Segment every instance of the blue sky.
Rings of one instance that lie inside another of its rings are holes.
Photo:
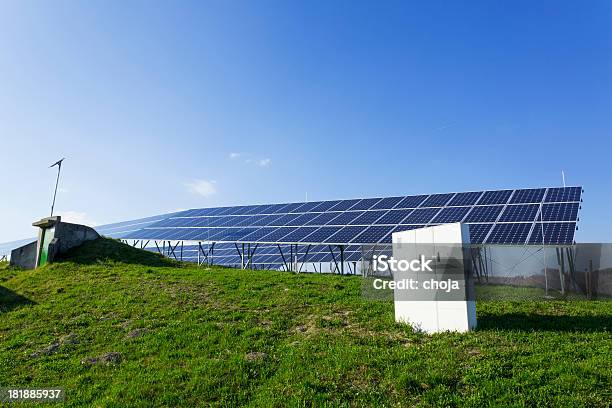
[[[561,185],[561,170],[565,170],[568,185],[584,185],[585,191],[578,241],[610,241],[612,195],[610,161],[612,145],[612,3],[605,1],[577,2],[429,2],[267,1],[171,2],[135,1],[5,1],[0,4],[0,132],[2,188],[0,242],[33,236],[32,220],[48,215],[55,173],[46,167],[61,157],[67,156],[56,209],[71,220],[99,224],[147,216],[184,208],[274,202],[312,200],[488,189]]]

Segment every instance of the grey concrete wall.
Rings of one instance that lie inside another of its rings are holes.
[[[48,261],[53,262],[54,258],[58,255],[66,252],[70,249],[79,246],[85,242],[99,238],[99,234],[93,229],[83,225],[60,222],[55,225],[54,239],[50,245],[49,252]]]
[[[36,257],[37,253],[37,240],[31,243],[11,251],[10,266],[18,266],[27,269],[31,269],[35,268]]]

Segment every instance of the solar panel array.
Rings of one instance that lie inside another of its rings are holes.
[[[550,188],[488,191],[342,200],[195,209],[172,214],[98,228],[99,232],[119,238],[139,240],[160,240],[232,243],[335,245],[353,246],[391,243],[391,233],[446,223],[462,222],[470,225],[472,243],[503,245],[573,245],[582,191],[581,187]]]

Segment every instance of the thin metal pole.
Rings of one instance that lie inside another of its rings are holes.
[[[53,215],[54,207],[56,199],[56,197],[59,181],[61,169],[62,161],[60,161],[57,163],[58,167],[58,171],[54,193],[53,200],[52,204],[50,217],[54,216]]]

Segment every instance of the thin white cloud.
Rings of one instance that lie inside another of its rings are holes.
[[[210,180],[197,179],[190,182],[184,183],[187,188],[189,192],[205,197],[211,196],[217,193],[216,181]]]
[[[74,211],[60,211],[55,214],[61,216],[61,221],[69,223],[80,224],[88,226],[96,226],[102,224],[92,219],[88,214],[84,212]]]
[[[233,152],[228,155],[230,160],[242,159],[242,162],[247,165],[252,165],[260,167],[266,167],[270,166],[271,162],[271,158],[257,158],[253,155],[249,153],[243,153]]]

